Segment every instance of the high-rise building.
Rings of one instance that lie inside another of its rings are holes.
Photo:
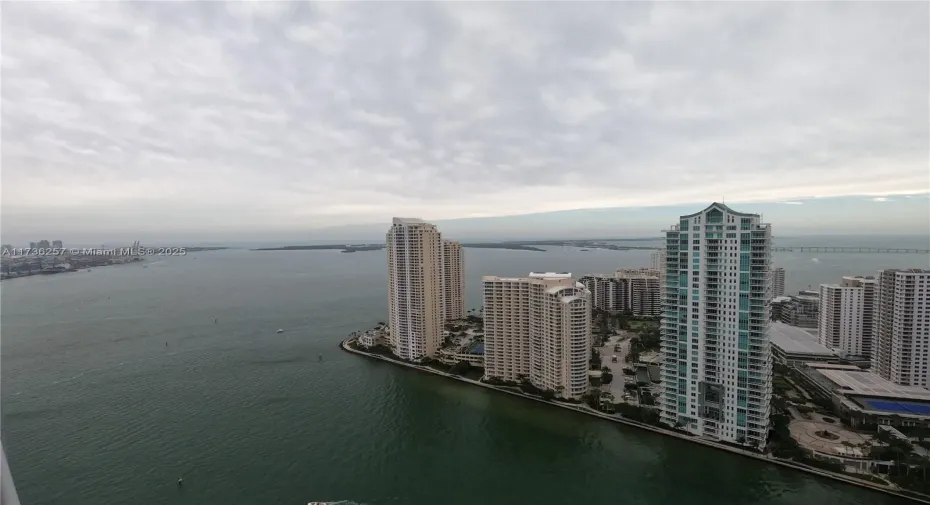
[[[802,291],[797,295],[790,295],[788,301],[784,302],[779,319],[782,322],[793,326],[805,328],[818,328],[819,324],[819,308],[820,302],[819,293],[814,291]]]
[[[465,292],[464,261],[462,247],[459,242],[448,240],[442,240],[442,256],[443,266],[442,270],[443,280],[443,299],[444,321],[459,320],[465,316]]]
[[[55,240],[53,241],[52,242],[52,248],[60,249],[63,248],[63,244],[62,240]]]
[[[665,281],[667,254],[665,249],[661,249],[652,253],[651,254],[651,268],[659,272],[659,284],[664,287]]]
[[[773,280],[772,278],[773,290],[773,297],[777,297],[784,296],[785,292],[785,272],[784,268],[779,267],[772,269]]]
[[[819,306],[819,340],[822,345],[840,353],[867,357],[871,356],[874,335],[876,328],[877,288],[878,280],[874,277],[860,277],[844,276],[840,284],[824,284],[820,286]]]
[[[400,358],[413,361],[435,356],[441,344],[443,325],[443,247],[440,233],[435,226],[420,219],[404,218],[394,218],[386,239],[389,275],[388,317],[389,339],[392,352]]]
[[[38,243],[36,242],[29,242],[29,249],[35,249],[38,247]]]
[[[43,249],[47,249],[51,248],[51,246],[48,240],[40,240],[37,244],[37,248]]]
[[[618,269],[615,273],[607,275],[599,274],[583,276],[579,280],[592,294],[592,307],[611,312],[624,312],[629,311],[636,315],[643,316],[658,316],[661,312],[661,293],[660,274],[658,270],[650,269]]]
[[[759,448],[765,445],[770,411],[772,358],[769,331],[771,288],[771,227],[763,222],[760,215],[737,212],[720,203],[714,203],[699,213],[679,217],[679,222],[666,231],[667,269],[662,321],[662,351],[664,355],[662,371],[663,394],[660,403],[662,421],[695,434]]]
[[[877,329],[872,354],[872,371],[885,379],[900,385],[917,386],[930,389],[930,327],[930,269],[892,270],[879,271],[878,292],[879,305]]]
[[[664,249],[653,252],[650,256],[651,262],[651,268],[655,270],[665,270],[666,257],[667,253]]]
[[[588,371],[591,354],[591,293],[580,283],[573,280],[570,273],[532,273],[527,277],[505,277],[487,276],[483,278],[484,300],[484,333],[485,377],[514,382],[526,380],[539,389],[552,391],[558,397],[579,399],[588,391]]]

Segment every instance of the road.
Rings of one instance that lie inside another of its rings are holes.
[[[630,349],[630,338],[636,335],[635,333],[620,330],[618,335],[614,335],[609,338],[603,347],[597,348],[600,353],[602,367],[607,366],[613,376],[613,381],[606,387],[602,386],[602,391],[608,391],[612,393],[616,402],[624,401],[622,398],[625,393],[624,388],[624,384],[628,377],[623,374],[623,368],[626,364],[624,360],[629,353]],[[618,342],[620,345],[620,350],[615,352],[614,347]],[[612,362],[612,356],[616,355],[618,359],[616,363]],[[635,398],[629,403],[636,403]]]

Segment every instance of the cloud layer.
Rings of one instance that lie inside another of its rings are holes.
[[[929,190],[930,8],[927,3],[483,3],[479,4],[216,2],[19,3],[2,6],[2,203],[5,230],[72,228],[103,230],[304,229],[347,223],[380,222],[392,214],[436,219],[516,214],[567,209],[714,201],[793,201],[801,197],[857,194],[883,196]]]

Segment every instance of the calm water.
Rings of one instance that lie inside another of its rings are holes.
[[[340,352],[336,345],[348,333],[384,319],[386,279],[384,252],[345,254],[333,251],[265,252],[230,250],[148,261],[148,269],[134,264],[2,283],[2,431],[13,474],[25,505],[190,504],[303,504],[311,500],[349,499],[372,505],[539,504],[573,503],[674,505],[681,504],[883,505],[897,502],[883,496],[529,402],[422,375]],[[648,252],[579,251],[558,249],[545,253],[466,249],[470,306],[480,305],[479,279],[482,274],[519,275],[532,270],[607,272],[619,267],[648,266]],[[882,267],[926,266],[929,258],[912,255],[820,255],[784,255],[775,259],[788,269],[788,290],[795,290],[848,273],[868,273]],[[186,483],[180,492],[174,484],[180,475]]]

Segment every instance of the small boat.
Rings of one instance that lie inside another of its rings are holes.
[[[276,333],[283,333],[284,330],[282,329],[278,329]]]

